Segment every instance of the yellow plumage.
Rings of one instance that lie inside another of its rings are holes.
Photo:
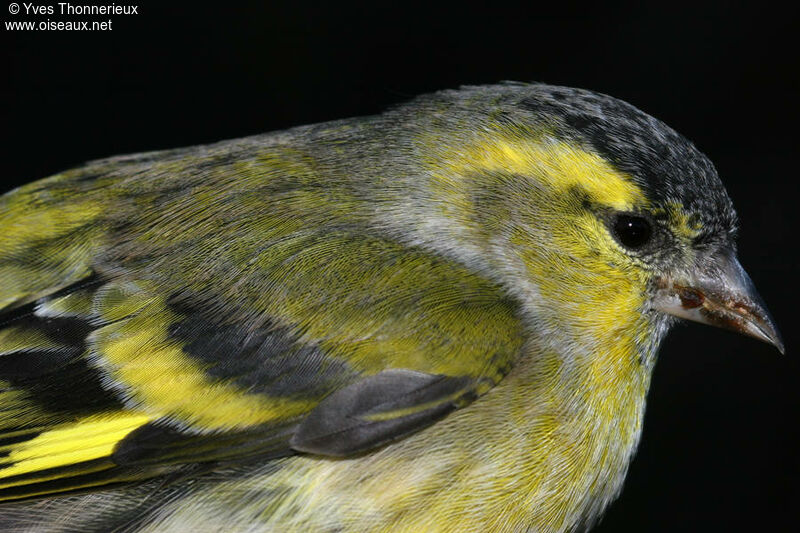
[[[511,84],[436,93],[376,117],[336,122],[208,146],[107,159],[25,186],[0,198],[0,496],[0,523],[6,531],[573,531],[592,524],[618,493],[638,441],[656,352],[673,314],[738,329],[781,346],[776,330],[731,252],[735,214],[712,166],[690,143],[662,124],[622,102],[592,92],[538,85]]]

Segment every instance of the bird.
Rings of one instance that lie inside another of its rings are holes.
[[[675,322],[684,319],[734,330],[784,349],[780,333],[736,255],[737,214],[714,166],[691,142],[659,120],[616,98],[592,91],[537,83],[509,82],[444,90],[415,98],[376,115],[310,125],[213,144],[106,158],[17,188],[0,197],[0,529],[6,532],[520,532],[568,532],[590,530],[620,491],[641,435],[647,394],[660,343]]]

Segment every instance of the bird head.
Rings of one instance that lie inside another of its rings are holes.
[[[485,267],[524,301],[543,332],[572,331],[571,338],[607,341],[609,336],[628,341],[651,353],[675,317],[731,329],[771,343],[783,352],[783,343],[772,318],[737,258],[735,242],[737,222],[735,211],[712,163],[693,144],[660,121],[619,100],[589,91],[543,85],[510,85],[444,93],[445,102],[433,102],[438,122],[423,134],[427,147],[434,146],[429,162],[431,184],[445,218],[458,221],[459,235],[470,235],[459,253],[468,257],[473,242],[480,242],[478,255],[491,258]],[[449,132],[437,139],[437,131]]]

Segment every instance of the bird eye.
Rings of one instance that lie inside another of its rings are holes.
[[[618,214],[613,221],[613,231],[616,237],[621,244],[628,248],[634,249],[639,248],[646,244],[650,239],[652,235],[652,227],[648,219],[640,216],[629,214]]]

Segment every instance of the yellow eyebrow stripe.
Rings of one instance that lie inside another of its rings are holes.
[[[620,210],[628,210],[647,205],[645,194],[628,175],[618,171],[600,155],[589,152],[575,145],[543,137],[533,139],[498,136],[481,140],[459,150],[452,151],[444,155],[444,169],[448,175],[462,175],[483,171],[501,171],[535,179],[548,187],[565,192],[575,187],[583,188],[596,202]]]

